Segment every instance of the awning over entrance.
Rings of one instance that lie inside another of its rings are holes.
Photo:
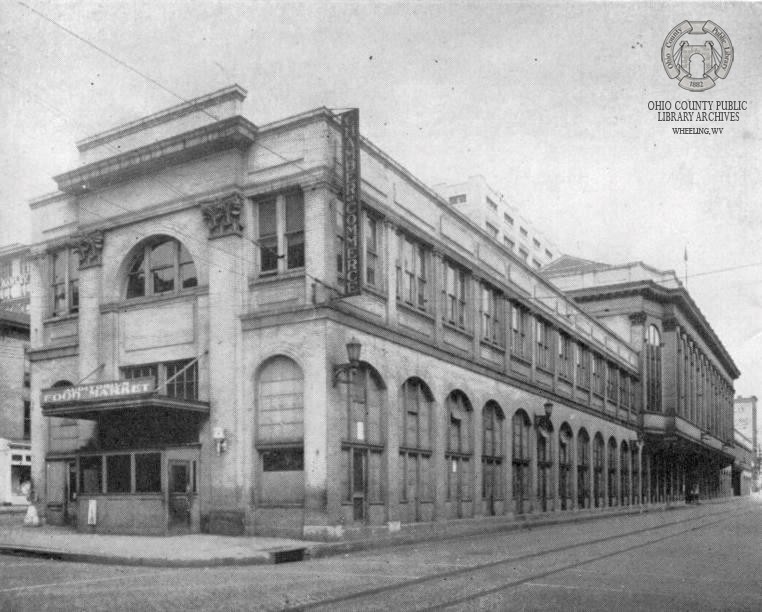
[[[675,432],[671,435],[646,434],[645,439],[647,446],[655,450],[661,450],[675,456],[682,457],[685,461],[699,463],[703,461],[709,461],[716,463],[718,467],[724,467],[733,464],[735,458],[731,448],[727,446],[717,448],[705,442],[684,435],[680,432]]]
[[[42,416],[100,420],[109,414],[126,412],[149,414],[156,412],[167,414],[190,414],[200,418],[208,416],[210,412],[210,406],[208,402],[178,398],[158,393],[155,389],[153,378],[120,381],[47,389],[41,392]]]

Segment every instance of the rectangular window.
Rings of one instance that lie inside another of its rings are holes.
[[[496,203],[490,198],[486,196],[486,202],[489,208],[493,211],[497,211],[498,207]]]
[[[445,260],[443,263],[443,296],[444,300],[443,317],[445,321],[462,329],[465,329],[466,323],[466,274],[464,270]]]
[[[125,454],[123,455],[110,455],[106,456],[106,489],[107,493],[131,493],[131,455]]]
[[[280,448],[274,449],[263,450],[261,454],[262,460],[263,471],[268,472],[291,471],[300,471],[304,469],[303,460],[303,448]]]
[[[493,288],[487,285],[482,285],[482,298],[481,302],[482,320],[482,335],[485,340],[499,345],[503,345],[502,318],[501,310],[502,298],[500,292]]]
[[[544,321],[538,320],[536,323],[536,366],[549,372],[551,370],[550,351],[550,326]]]
[[[381,224],[374,216],[365,213],[364,235],[365,247],[365,270],[366,268],[365,282],[369,285],[381,289],[380,259],[379,255],[380,251],[380,232]]]
[[[24,439],[30,439],[31,435],[31,406],[29,401],[25,400],[23,403],[23,435]]]
[[[529,335],[529,312],[524,308],[517,304],[513,304],[511,310],[511,327],[512,331],[511,338],[511,353],[515,356],[523,359],[527,359],[531,356],[528,351]]]
[[[189,366],[189,360],[182,360],[184,361],[170,362],[164,365],[165,369],[166,393],[167,396],[181,399],[194,400],[198,399],[198,362],[196,361]]]
[[[576,359],[577,378],[576,385],[587,390],[590,385],[590,378],[589,361],[590,355],[588,349],[582,345],[577,344]]]
[[[286,265],[289,270],[299,268],[303,268],[305,263],[304,232],[304,208],[303,193],[301,191],[285,195],[285,234],[284,238],[286,255]]]
[[[460,194],[449,197],[449,202],[450,204],[454,204],[465,203],[467,198],[466,199],[466,194]]]
[[[506,223],[511,226],[515,225],[514,224],[514,219],[509,214],[505,213],[504,213],[503,217],[505,222]]]
[[[604,363],[602,357],[593,353],[591,361],[591,370],[593,390],[596,394],[603,395],[604,393]]]
[[[529,253],[525,248],[521,247],[519,249],[519,254],[521,258],[524,262],[528,262]]]
[[[84,456],[80,458],[80,485],[81,493],[86,494],[98,494],[102,493],[102,456]]]
[[[573,376],[572,369],[572,349],[571,338],[567,335],[563,333],[559,333],[558,340],[559,372],[559,376],[567,381],[571,381]]]
[[[504,245],[511,250],[513,250],[515,246],[515,245],[514,241],[507,237],[504,237],[503,240]]]
[[[548,259],[552,259],[553,258],[553,254],[547,249],[545,249],[545,254]]]
[[[396,268],[397,274],[397,300],[423,311],[429,311],[428,301],[428,251],[423,245],[402,234],[399,245],[399,255]]]
[[[499,231],[497,227],[496,227],[490,223],[486,223],[486,228],[488,232],[493,238],[497,239]]]
[[[617,374],[618,372],[617,368],[611,363],[607,363],[607,375],[606,394],[607,398],[613,401],[616,401],[618,384]]]
[[[51,274],[52,316],[63,316],[77,313],[79,304],[79,289],[78,285],[79,265],[78,256],[74,249],[66,248],[53,253],[50,260]]]
[[[304,213],[304,201],[302,191],[296,191],[263,200],[258,203],[258,233],[257,240],[259,247],[259,264],[260,274],[268,275],[304,267],[305,257]]]
[[[522,227],[520,227],[520,233],[522,237],[528,237],[528,231],[526,228]]]
[[[260,273],[265,274],[276,273],[278,261],[278,243],[277,232],[276,203],[276,199],[270,199],[259,203],[258,214],[258,225],[259,229],[258,238],[260,253]]]
[[[533,258],[532,260],[532,264],[536,269],[540,269],[542,268],[542,264],[536,259]]]
[[[135,455],[135,489],[136,493],[156,493],[161,492],[161,453],[141,453]]]
[[[533,238],[533,246],[538,249],[541,247],[541,244],[539,240],[535,238]]]
[[[628,376],[620,371],[618,379],[618,386],[619,402],[622,408],[629,408],[629,399],[627,391]]]
[[[149,377],[154,379],[155,386],[158,386],[158,366],[155,364],[148,364],[150,365],[129,366],[122,369],[122,374],[125,379],[129,380]]]

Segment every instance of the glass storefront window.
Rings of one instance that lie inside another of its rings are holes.
[[[128,453],[124,455],[110,455],[106,457],[106,489],[108,493],[127,493],[131,492],[131,457]]]
[[[160,453],[135,454],[135,487],[136,493],[140,493],[161,492],[161,457]]]
[[[86,494],[98,494],[102,493],[102,456],[84,456],[80,458],[80,485],[81,493]]]

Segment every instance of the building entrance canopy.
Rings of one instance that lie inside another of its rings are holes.
[[[159,393],[155,388],[154,378],[141,378],[132,380],[124,380],[59,388],[44,389],[41,393],[42,416],[97,420],[109,413],[126,411],[140,411],[160,409],[169,413],[192,413],[201,417],[209,415],[210,409],[208,402],[177,398]]]

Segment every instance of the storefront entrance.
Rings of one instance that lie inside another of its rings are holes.
[[[193,487],[193,479],[191,471],[191,461],[183,460],[170,460],[168,464],[168,528],[170,532],[177,532],[190,531],[192,522],[192,507],[194,494]]]

